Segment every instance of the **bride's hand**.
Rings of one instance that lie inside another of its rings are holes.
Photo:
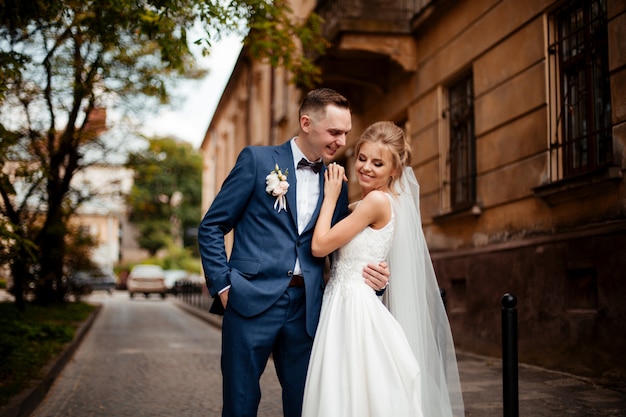
[[[341,191],[343,181],[346,180],[345,171],[344,167],[335,163],[330,163],[325,171],[324,198],[332,199],[337,200]]]

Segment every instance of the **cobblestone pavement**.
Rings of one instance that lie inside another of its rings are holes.
[[[105,416],[118,417],[135,416],[216,417],[221,415],[220,333],[218,329],[188,314],[168,298],[164,301],[156,296],[130,300],[126,292],[119,292],[112,296],[96,293],[90,298],[105,305],[74,356],[54,383],[45,399],[33,413],[33,417],[86,417]],[[263,377],[264,394],[258,416],[280,416],[282,412],[279,387],[273,369],[267,371]]]
[[[219,417],[221,407],[221,379],[219,367],[220,347],[219,321],[216,317],[170,299],[164,301],[157,298],[130,300],[124,291],[113,296],[94,294],[92,300],[104,303],[103,309],[71,361],[57,379],[46,398],[35,412],[33,417],[150,416],[197,416]],[[519,415],[529,417],[626,417],[626,393],[601,388],[574,376],[529,366],[519,365]],[[502,417],[502,389],[500,360],[459,352],[459,366],[467,417]],[[282,417],[280,390],[271,362],[262,379],[263,396],[259,410],[258,417]]]
[[[626,417],[626,393],[602,388],[595,385],[589,381],[569,374],[547,370],[542,368],[520,364],[518,372],[519,417]],[[502,372],[501,359],[488,357],[457,351],[458,364],[465,405],[465,417],[503,417]],[[180,304],[186,310],[219,327],[220,323],[217,316]],[[259,413],[259,417],[280,417],[282,414],[263,414]],[[268,389],[267,385],[263,385],[262,389]]]
[[[571,375],[531,366],[519,365],[519,417],[626,417],[626,393],[605,389],[594,385],[585,380]],[[501,359],[488,358],[461,352],[458,356],[459,369],[467,417],[503,417],[502,382]]]

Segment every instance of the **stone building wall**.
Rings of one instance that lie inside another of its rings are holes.
[[[421,186],[420,202],[424,229],[441,287],[446,291],[450,319],[456,343],[466,350],[493,355],[500,355],[500,298],[509,291],[518,297],[520,328],[520,357],[525,361],[587,375],[617,372],[626,375],[626,366],[616,353],[626,347],[626,307],[619,298],[626,293],[626,233],[626,183],[622,177],[626,166],[626,41],[626,1],[606,0],[607,14],[612,146],[612,164],[591,174],[564,178],[559,163],[558,143],[563,114],[559,112],[555,92],[555,56],[549,48],[554,31],[553,12],[571,1],[515,0],[481,0],[395,1],[342,0],[309,2],[297,11],[303,15],[314,9],[323,16],[329,16],[326,32],[333,47],[318,61],[323,71],[323,85],[340,91],[350,99],[353,109],[353,131],[338,159],[352,172],[352,147],[360,131],[377,120],[391,120],[404,127],[413,145],[413,167]],[[288,83],[288,76],[281,70],[250,61],[243,50],[202,145],[205,157],[204,204],[207,208],[242,147],[249,144],[278,144],[297,134],[297,108],[303,92]],[[471,77],[475,147],[475,201],[464,210],[454,209],[451,202],[448,88],[467,74]],[[360,195],[354,174],[350,174],[350,195],[353,200]],[[368,4],[368,15],[355,15],[356,5]],[[372,8],[384,6],[385,13],[372,13]]]

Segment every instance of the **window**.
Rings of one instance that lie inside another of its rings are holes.
[[[557,102],[552,111],[556,119],[551,128],[553,163],[557,165],[553,172],[553,179],[563,179],[605,168],[612,164],[613,155],[611,129],[611,102],[608,63],[608,44],[606,0],[577,0],[569,2],[563,7],[552,14],[550,20],[552,28],[549,49],[553,77],[551,98]]]
[[[453,212],[472,208],[476,200],[476,161],[474,124],[473,77],[471,71],[448,86],[448,108],[444,111],[444,115],[447,119],[449,135],[450,139],[446,164],[449,190],[450,206]]]

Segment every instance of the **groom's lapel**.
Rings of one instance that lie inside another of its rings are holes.
[[[290,184],[286,195],[287,201],[287,210],[297,228],[297,215],[296,186],[297,188],[296,179],[296,175],[290,141],[276,148],[276,162],[283,172],[287,171],[287,182]]]

